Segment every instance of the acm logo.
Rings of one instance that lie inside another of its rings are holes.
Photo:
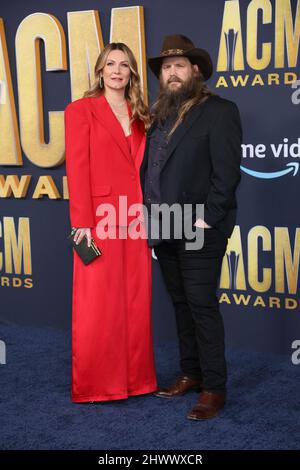
[[[300,2],[298,0],[296,5],[295,14],[293,16],[291,0],[277,0],[273,2],[270,0],[252,0],[246,3],[235,0],[227,0],[224,4],[222,27],[220,38],[219,51],[217,65],[217,71],[231,71],[245,70],[245,63],[254,70],[263,70],[272,65],[277,69],[286,67],[291,68],[297,68],[300,33]],[[273,25],[273,37],[271,41],[264,41],[260,42],[259,25],[263,28],[267,25]],[[246,19],[246,27],[244,31],[242,26],[240,6],[242,6]],[[243,42],[247,43],[244,50]]]
[[[243,2],[239,0],[227,0],[224,4],[223,16],[216,72],[225,73],[219,76],[215,87],[225,87],[266,86],[283,84],[290,85],[297,79],[298,58],[300,35],[300,1],[282,0],[252,0],[248,2]],[[272,31],[271,35],[267,33]]]

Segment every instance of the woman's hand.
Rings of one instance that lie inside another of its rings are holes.
[[[89,228],[78,228],[74,237],[74,240],[78,245],[85,235],[87,238],[88,245],[90,248],[91,244],[91,238],[92,240],[91,229]]]

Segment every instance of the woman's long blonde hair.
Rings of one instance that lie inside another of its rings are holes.
[[[133,53],[127,45],[123,43],[110,43],[102,50],[96,62],[94,70],[95,77],[95,81],[91,88],[84,93],[83,97],[96,97],[104,94],[104,87],[100,88],[100,75],[107,61],[109,53],[114,50],[121,50],[127,56],[130,69],[130,80],[125,89],[125,98],[128,100],[132,110],[132,114],[131,123],[136,119],[143,121],[145,127],[145,131],[147,131],[150,125],[150,119],[148,109],[144,103],[140,83],[140,78],[137,67],[137,63]]]

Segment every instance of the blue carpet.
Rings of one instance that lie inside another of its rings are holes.
[[[0,365],[1,386],[0,399],[1,432],[0,449],[96,449],[100,450],[125,449],[186,449],[195,450],[218,449],[298,449],[300,440],[300,407],[299,380],[300,366],[293,366],[289,357],[257,353],[227,352],[229,377],[228,398],[227,406],[219,417],[206,422],[188,421],[185,416],[197,399],[198,393],[192,392],[183,397],[167,400],[147,395],[111,402],[95,404],[72,404],[70,400],[70,376],[71,372],[70,333],[51,329],[40,329],[6,325],[1,327],[0,338],[7,343],[7,365]],[[162,386],[171,383],[178,375],[178,347],[173,343],[155,347],[158,381]]]

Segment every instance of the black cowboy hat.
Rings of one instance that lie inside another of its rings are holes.
[[[165,37],[160,55],[157,57],[147,59],[150,68],[157,78],[159,78],[160,71],[163,59],[167,57],[178,56],[183,56],[188,58],[192,64],[197,64],[205,80],[208,80],[211,76],[213,72],[213,64],[210,56],[206,50],[195,47],[192,41],[184,35],[171,35]]]

